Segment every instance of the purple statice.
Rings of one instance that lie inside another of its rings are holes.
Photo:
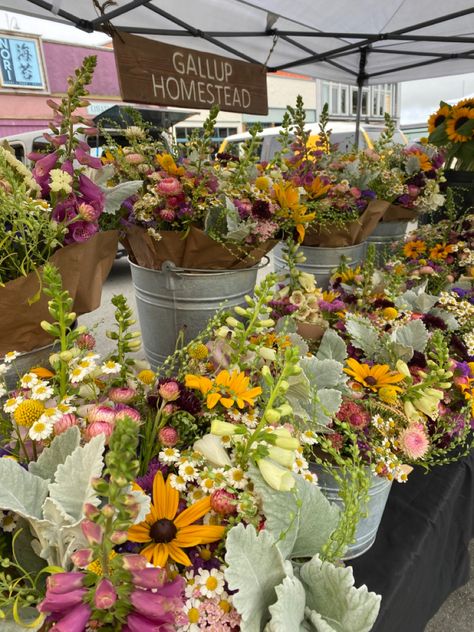
[[[153,487],[153,481],[157,472],[161,471],[164,477],[166,478],[168,471],[168,467],[160,462],[158,458],[154,457],[149,463],[147,471],[145,475],[136,478],[136,482],[145,492],[151,494]]]
[[[336,299],[330,302],[323,300],[319,301],[318,305],[321,311],[326,311],[331,313],[343,310],[346,308],[344,302],[338,299]]]
[[[471,375],[471,369],[467,361],[463,361],[461,362],[456,362],[455,367],[455,371],[464,377],[470,377]]]

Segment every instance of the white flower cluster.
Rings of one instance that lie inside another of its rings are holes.
[[[399,447],[397,439],[394,433],[394,429],[396,426],[395,421],[391,418],[385,419],[377,414],[372,417],[371,423],[380,433],[383,437],[380,444],[374,448],[375,460],[372,464],[372,468],[375,474],[399,482],[406,482],[408,474],[407,467],[399,459],[396,453]]]
[[[452,292],[445,292],[445,291],[440,294],[439,304],[454,315],[462,328],[472,328],[474,321],[474,306],[468,301],[464,300],[460,300],[456,293]]]
[[[37,196],[41,191],[40,187],[35,180],[32,175],[29,169],[20,161],[7,149],[0,146],[0,152],[10,166],[22,177],[29,192]]]

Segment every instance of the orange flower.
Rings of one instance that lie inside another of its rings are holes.
[[[331,185],[325,183],[318,175],[312,182],[310,186],[304,187],[310,197],[314,199],[320,198],[327,194],[331,187]]]
[[[431,250],[429,255],[430,259],[437,261],[444,260],[446,259],[448,255],[452,252],[452,246],[448,244],[449,245],[443,244],[436,244]]]
[[[241,409],[247,404],[254,407],[254,398],[258,396],[262,393],[261,387],[254,387],[249,389],[250,378],[244,373],[234,369],[230,374],[228,370],[223,370],[215,377],[214,381],[204,376],[200,376],[189,374],[185,376],[185,383],[186,387],[200,390],[202,394],[206,396],[206,402],[209,409],[214,408],[218,402],[228,409],[235,405]]]
[[[165,483],[162,473],[158,470],[153,482],[153,501],[150,507],[150,512],[143,522],[131,527],[128,532],[128,539],[133,542],[144,543],[150,543],[139,553],[156,566],[165,567],[169,557],[178,563],[188,567],[192,564],[188,556],[182,549],[217,541],[224,536],[225,526],[197,525],[193,524],[211,510],[209,495],[195,503],[177,515],[180,496],[178,491],[171,486],[169,476]],[[140,489],[138,485],[134,485],[135,489]]]
[[[389,366],[376,364],[372,366],[366,364],[362,364],[350,357],[347,361],[349,368],[345,368],[344,371],[365,387],[373,391],[377,391],[377,389],[403,381],[406,377],[402,374],[397,372],[391,372]],[[402,390],[399,386],[390,386],[394,393]]]
[[[156,154],[156,160],[162,169],[170,175],[179,176],[184,175],[185,171],[184,167],[178,167],[175,162],[175,161],[171,155],[167,153],[162,154]]]
[[[418,255],[424,253],[426,250],[426,245],[423,241],[419,240],[410,241],[405,244],[403,248],[404,255],[409,258],[417,258]]]
[[[420,163],[420,167],[422,171],[430,171],[433,167],[432,163],[431,162],[426,154],[420,151],[413,151],[408,155],[412,155],[417,157]]]
[[[282,218],[291,220],[294,224],[299,237],[299,241],[302,242],[305,235],[305,224],[309,223],[316,217],[316,213],[307,213],[307,207],[300,203],[300,197],[298,189],[290,183],[286,182],[281,185],[277,183],[273,185],[273,194],[280,207],[278,213]]]

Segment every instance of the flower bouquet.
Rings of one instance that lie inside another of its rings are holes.
[[[17,389],[3,405],[1,475],[15,495],[0,490],[0,507],[3,511],[0,550],[4,572],[0,573],[0,608],[3,618],[36,629],[76,632],[109,627],[123,632],[219,630],[231,632],[261,630],[268,624],[287,630],[303,625],[316,632],[321,622],[344,632],[369,632],[378,613],[380,597],[354,585],[351,569],[333,565],[346,542],[338,525],[341,511],[325,499],[301,454],[303,442],[314,442],[314,433],[300,430],[293,416],[291,382],[302,374],[299,353],[288,334],[275,332],[267,304],[276,277],[269,277],[244,308],[236,310],[242,321],[225,315],[211,323],[204,334],[171,357],[158,376],[127,357],[138,346],[130,311],[121,297],[115,297],[116,327],[107,334],[118,343],[113,356],[103,360],[93,351],[94,339],[81,328],[70,331],[72,298],[62,290],[59,275],[47,265],[44,280],[53,322],[41,325],[61,342],[61,349],[50,359],[52,371],[39,368],[21,376]],[[286,605],[296,589],[301,598],[290,609]],[[6,363],[15,362],[14,352],[6,357]]]
[[[0,357],[14,346],[19,352],[28,352],[47,344],[48,337],[37,324],[48,315],[46,301],[41,299],[37,270],[49,259],[60,268],[66,286],[74,298],[76,314],[82,314],[97,308],[100,303],[101,288],[114,260],[117,244],[117,232],[98,233],[98,221],[106,202],[106,195],[85,174],[85,168],[101,168],[77,138],[75,124],[83,121],[71,112],[84,104],[85,85],[91,81],[96,58],[86,58],[84,64],[68,82],[68,95],[61,104],[49,102],[55,113],[51,134],[45,134],[52,147],[51,153],[30,156],[36,163],[31,172],[11,155],[8,149],[0,148],[1,202],[3,213],[1,268],[0,273],[2,312],[0,316]],[[79,168],[72,163],[74,159],[79,162]]]

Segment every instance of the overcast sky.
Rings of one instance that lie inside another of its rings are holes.
[[[428,116],[438,108],[440,100],[458,100],[465,96],[474,94],[474,73],[468,74],[407,82],[401,83],[401,123],[421,123],[427,120]],[[52,21],[39,19],[2,11],[0,15],[0,29],[11,30],[17,30],[23,33],[39,34],[45,37],[57,40],[91,45],[101,45],[108,41],[108,36],[100,33],[86,33],[74,27],[56,23]]]

